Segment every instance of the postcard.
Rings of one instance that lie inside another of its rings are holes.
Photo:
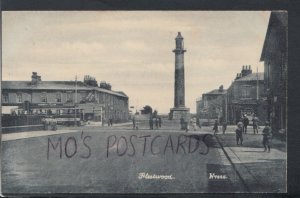
[[[287,125],[287,55],[288,11],[2,11],[2,42],[1,121],[2,127],[1,146],[1,193],[6,196],[12,195],[87,194],[101,193],[105,194],[192,193],[287,193],[287,151],[286,147]]]

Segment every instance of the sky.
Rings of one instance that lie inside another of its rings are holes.
[[[263,63],[259,62],[270,15],[270,11],[20,11],[3,11],[2,16],[2,80],[30,80],[33,71],[37,72],[44,81],[64,81],[75,80],[76,74],[79,80],[83,81],[84,75],[90,75],[96,78],[97,82],[104,81],[111,83],[113,91],[124,91],[129,97],[129,105],[141,109],[146,105],[150,105],[160,113],[168,113],[174,105],[174,82],[175,56],[172,51],[175,47],[175,38],[180,31],[184,39],[184,44],[187,51],[184,55],[185,63],[185,93],[186,107],[190,108],[192,113],[196,113],[196,101],[202,94],[218,88],[222,84],[226,90],[244,65],[251,65],[253,72],[263,72]]]

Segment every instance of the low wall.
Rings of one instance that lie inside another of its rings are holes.
[[[45,116],[41,115],[2,115],[2,127],[9,127],[22,126],[37,125],[41,125],[42,123],[42,118]]]
[[[14,126],[6,127],[2,127],[2,133],[10,133],[19,132],[32,131],[36,131],[43,130],[44,126],[42,125],[28,125],[24,126]]]

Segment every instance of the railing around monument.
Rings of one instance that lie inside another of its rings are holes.
[[[2,115],[2,127],[18,126],[33,125],[37,125],[42,124],[42,118],[45,116],[39,115]]]
[[[43,128],[42,120],[44,116],[42,115],[2,115],[2,132],[5,133],[18,132],[27,131],[31,131],[42,130]]]

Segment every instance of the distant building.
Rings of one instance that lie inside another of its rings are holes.
[[[226,120],[226,95],[227,91],[223,88],[222,84],[219,88],[206,93],[202,94],[202,98],[199,98],[196,102],[197,107],[196,109],[197,113],[197,117],[203,120],[203,119],[208,121],[206,122],[211,122],[215,120],[221,121]]]
[[[251,65],[247,65],[242,67],[241,73],[238,73],[235,79],[230,86],[227,91],[227,121],[231,124],[236,124],[240,120],[243,115],[246,115],[251,121],[253,115],[256,114],[260,121],[264,122],[267,118],[267,107],[266,96],[264,92],[264,73],[252,73]]]
[[[196,99],[196,115],[199,119],[200,118],[201,112],[203,109],[203,104],[202,97],[200,97]]]
[[[264,67],[265,73],[264,77],[265,81],[265,91],[267,96],[268,106],[268,119],[271,123],[272,128],[274,132],[278,132],[281,129],[286,129],[287,125],[287,59],[287,50],[288,20],[288,16],[287,12],[278,11],[276,12],[271,12],[267,31],[263,47],[260,61],[264,61]]]
[[[128,102],[128,97],[124,92],[111,91],[111,85],[106,85],[102,82],[102,87],[108,87],[108,89],[101,88],[97,86],[97,81],[89,76],[85,76],[85,82],[77,81],[42,81],[40,76],[38,76],[36,72],[33,72],[31,81],[2,81],[2,107],[16,107],[24,110],[26,114],[31,114],[43,112],[60,107],[70,107],[74,106],[82,108],[85,113],[95,113],[95,111],[102,111],[103,121],[111,118],[115,121],[124,121],[128,120],[129,113]]]

